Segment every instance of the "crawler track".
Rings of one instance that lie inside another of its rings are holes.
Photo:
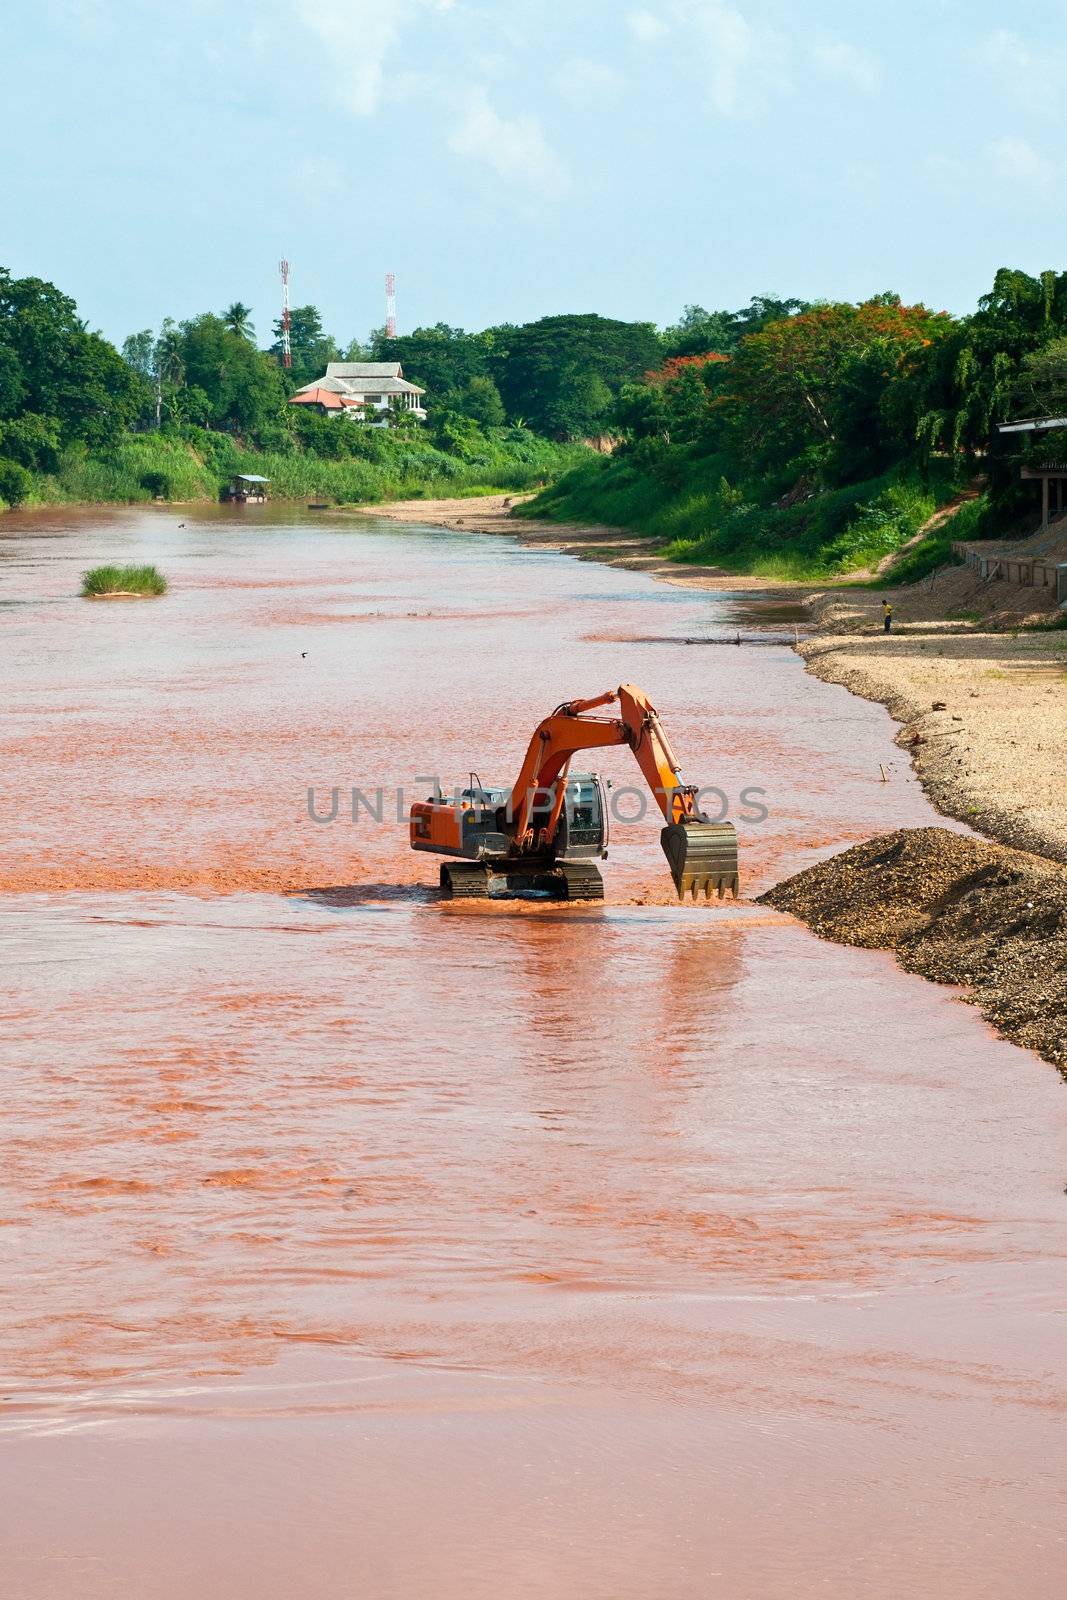
[[[495,867],[477,863],[460,862],[442,865],[440,869],[440,886],[443,893],[453,899],[485,899],[538,898],[572,901],[594,901],[604,899],[603,879],[597,867],[590,863],[556,863],[527,867]]]

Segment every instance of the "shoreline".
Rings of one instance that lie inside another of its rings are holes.
[[[423,520],[451,530],[517,538],[521,545],[563,551],[580,559],[639,572],[679,587],[717,593],[746,593],[808,607],[814,633],[794,646],[809,673],[823,681],[839,684],[859,697],[883,704],[900,725],[895,742],[910,754],[916,774],[937,810],[1007,847],[1067,863],[1067,716],[1062,699],[1067,683],[1067,631],[1018,632],[1028,612],[1020,611],[1015,632],[978,631],[969,619],[936,616],[946,607],[928,582],[912,590],[871,592],[849,585],[803,584],[732,574],[714,566],[685,566],[663,559],[655,539],[602,525],[569,525],[514,518],[513,509],[532,495],[493,495],[474,500],[412,500],[361,509],[361,514],[397,521]],[[901,620],[890,636],[882,631],[879,612],[884,592]],[[947,600],[957,601],[969,580],[960,568],[949,570]],[[929,614],[909,621],[912,610]]]
[[[557,523],[513,517],[514,509],[535,497],[529,492],[464,498],[387,502],[380,505],[337,509],[395,521],[422,521],[451,530],[514,538],[525,547],[549,549],[575,555],[578,559],[642,573],[674,586],[713,592],[753,592],[772,599],[787,599],[800,604],[824,591],[826,584],[771,580],[761,576],[733,574],[717,566],[672,562],[661,555],[662,540],[606,525]]]

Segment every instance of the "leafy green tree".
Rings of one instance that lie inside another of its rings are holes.
[[[7,269],[0,269],[0,349],[5,352],[0,368],[0,392],[8,416],[23,411],[57,420],[62,444],[76,439],[91,445],[112,442],[138,416],[145,400],[145,384],[101,335],[86,330],[73,301],[53,285],[37,278],[15,279]]]
[[[58,465],[61,442],[61,430],[58,418],[24,412],[20,416],[0,424],[0,455],[31,469],[53,472]]]
[[[255,336],[254,326],[251,321],[251,308],[239,301],[232,303],[223,314],[223,322],[226,328],[233,334],[250,342],[254,342]]]
[[[1067,414],[1067,336],[1054,339],[1047,345],[1026,355],[1022,359],[1013,397],[1022,410],[1037,417],[1062,417]]]
[[[323,375],[328,364],[341,358],[340,352],[334,339],[324,331],[320,314],[316,306],[310,304],[292,309],[290,320],[290,343],[292,366],[285,380],[293,390]],[[280,364],[282,357],[282,322],[278,320],[273,323],[274,341],[269,351]]]
[[[1044,272],[1037,278],[1015,269],[999,269],[990,294],[982,298],[975,314],[954,326],[950,335],[936,344],[929,359],[913,366],[892,400],[901,416],[910,418],[924,460],[937,451],[972,467],[979,455],[993,449],[995,491],[1008,474],[996,468],[997,450],[996,423],[1007,419],[1014,410],[1021,366],[1025,358],[1067,332],[1067,273]]]
[[[468,382],[461,394],[461,406],[463,413],[484,428],[502,427],[506,419],[506,412],[499,390],[493,380],[488,375],[474,375]]]
[[[727,353],[735,348],[738,341],[736,326],[736,314],[726,311],[709,312],[699,305],[687,305],[677,323],[664,331],[663,340],[665,351],[670,356],[698,355],[711,351]]]
[[[648,323],[625,323],[590,314],[549,317],[510,331],[491,365],[510,418],[523,417],[533,429],[560,438],[577,438],[604,429],[615,398],[623,383],[640,377],[660,361],[663,349],[654,327]]]
[[[254,348],[245,337],[234,333],[220,318],[208,313],[179,325],[177,351],[182,366],[185,387],[201,390],[207,401],[209,426],[256,436],[261,429],[281,419],[286,398],[286,384],[274,361]]]
[[[545,433],[560,439],[576,439],[597,437],[608,431],[614,410],[615,396],[599,373],[584,370],[578,362],[569,362],[558,375],[551,394],[542,400],[540,420]]]
[[[412,334],[376,341],[375,359],[401,362],[407,379],[425,388],[431,403],[439,408],[466,410],[463,400],[474,378],[490,378],[490,358],[494,343],[492,330],[479,334],[468,334],[462,329],[440,323],[432,327],[416,329]]]
[[[123,342],[121,353],[123,358],[131,368],[147,380],[154,381],[156,374],[155,356],[156,346],[156,337],[150,328],[130,335]]]
[[[16,351],[9,346],[0,343],[0,418],[13,416],[20,410],[24,401],[26,392],[22,366]]]
[[[0,459],[0,500],[12,507],[20,506],[28,497],[32,489],[32,477],[25,467],[15,461]]]

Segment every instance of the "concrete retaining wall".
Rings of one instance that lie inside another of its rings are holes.
[[[955,542],[952,548],[965,564],[985,580],[998,579],[1023,587],[1051,589],[1060,602],[1067,600],[1067,564],[1033,557],[990,554],[960,542]]]

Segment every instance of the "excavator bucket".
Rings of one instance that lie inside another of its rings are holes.
[[[730,824],[719,824],[688,822],[668,825],[660,832],[661,845],[668,862],[679,899],[683,900],[690,891],[694,900],[702,894],[709,900],[715,892],[721,899],[728,890],[737,898],[739,879],[736,829]]]

